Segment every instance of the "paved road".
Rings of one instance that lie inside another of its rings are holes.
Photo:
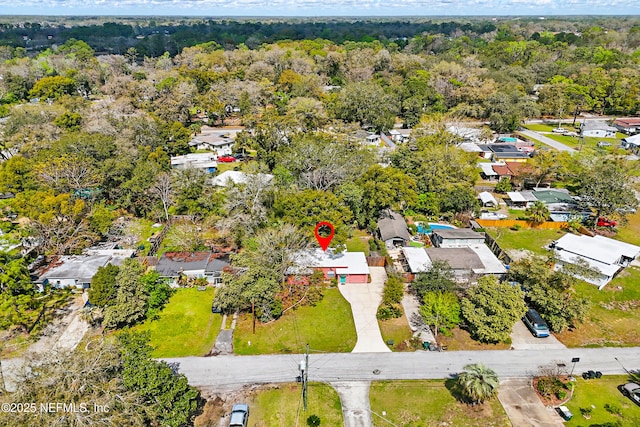
[[[556,141],[540,133],[529,130],[521,130],[518,132],[528,137],[542,142],[560,151],[576,152],[576,150],[566,145]]]
[[[532,350],[473,351],[394,353],[335,353],[311,354],[309,364],[309,380],[329,383],[338,382],[414,379],[431,379],[446,378],[462,370],[466,364],[481,362],[494,369],[501,378],[532,376],[540,366],[552,363],[564,363],[568,371],[572,366],[571,359],[578,356],[581,360],[574,369],[577,374],[589,369],[598,370],[606,374],[625,374],[622,365],[629,369],[640,369],[640,348],[630,348],[550,349]],[[298,363],[303,359],[303,355],[286,355],[194,357],[164,359],[168,362],[178,363],[179,371],[186,375],[191,385],[201,388],[206,392],[223,392],[251,384],[292,382],[298,374]]]

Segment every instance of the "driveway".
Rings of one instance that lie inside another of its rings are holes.
[[[360,382],[335,382],[330,384],[335,388],[339,395],[341,402],[345,427],[370,427],[373,425],[371,416],[369,396],[370,382],[366,381]]]
[[[353,283],[342,284],[338,285],[341,293],[351,306],[352,312],[357,334],[357,342],[352,352],[357,353],[380,352],[389,352],[391,351],[382,338],[376,316],[377,310],[381,302],[383,289],[387,276],[384,267],[369,267],[371,279],[369,284]]]
[[[408,291],[408,287],[405,286],[405,291],[401,302],[408,322],[414,336],[420,337],[421,341],[430,343],[437,342],[430,328],[425,324],[419,311],[419,302],[416,296]]]
[[[543,338],[537,338],[533,336],[521,319],[514,326],[511,335],[512,344],[511,347],[515,350],[534,350],[557,349],[566,349],[567,347],[563,344],[553,335]]]
[[[498,393],[498,398],[502,405],[513,426],[522,427],[564,427],[563,421],[553,408],[544,406],[535,393],[528,378],[513,378],[501,381]]]
[[[533,131],[529,130],[522,130],[518,132],[528,137],[539,141],[556,149],[560,151],[567,151],[572,153],[576,151],[576,150],[566,145],[556,141],[538,132]]]

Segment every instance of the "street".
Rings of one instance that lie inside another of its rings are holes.
[[[640,368],[640,348],[602,348],[478,351],[433,352],[421,351],[410,353],[337,353],[311,354],[309,360],[309,381],[346,383],[352,381],[427,379],[447,378],[463,370],[464,365],[480,362],[495,370],[500,378],[533,376],[541,365],[562,363],[569,374],[573,366],[571,359],[579,356],[580,362],[576,364],[574,375],[578,375],[587,370],[599,370],[605,375],[625,373],[623,366],[630,370]],[[292,382],[299,375],[298,364],[303,358],[303,354],[285,355],[194,357],[163,359],[168,362],[178,364],[178,370],[187,376],[190,384],[208,392],[221,392],[238,388],[250,384]]]

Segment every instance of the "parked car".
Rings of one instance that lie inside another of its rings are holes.
[[[612,220],[610,220],[604,217],[599,217],[596,224],[599,227],[615,227],[617,226],[617,222]]]
[[[568,132],[568,130],[562,127],[558,127],[558,128],[551,129],[553,133],[558,133],[562,134],[566,132]]]
[[[612,145],[610,142],[604,141],[599,141],[597,144],[598,147],[608,147]]]
[[[480,213],[480,219],[495,220],[507,219],[508,215],[502,213],[494,212],[488,212],[484,211]]]
[[[579,135],[574,131],[567,131],[562,133],[563,136],[569,136],[576,137]]]
[[[236,161],[236,158],[232,156],[221,156],[216,160],[219,162],[227,163]]]
[[[529,329],[534,336],[539,338],[548,337],[550,334],[547,324],[536,310],[530,308],[522,319],[524,323]]]
[[[222,312],[221,308],[213,303],[212,306],[212,313],[220,313]]]
[[[570,420],[573,416],[572,412],[565,406],[563,405],[556,408],[556,409],[560,416],[566,421]]]
[[[622,393],[628,397],[637,404],[640,405],[640,385],[636,383],[626,383],[628,384],[624,384],[621,388]]]
[[[246,159],[247,157],[247,155],[243,153],[236,153],[232,155],[237,161],[241,161]]]
[[[229,427],[247,427],[248,423],[249,413],[249,406],[246,404],[233,404],[232,410],[230,418]]]

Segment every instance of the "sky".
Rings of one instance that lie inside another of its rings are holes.
[[[457,16],[485,15],[490,16],[512,15],[521,16],[588,15],[640,15],[640,0],[0,0],[0,15],[120,15],[219,16]]]

